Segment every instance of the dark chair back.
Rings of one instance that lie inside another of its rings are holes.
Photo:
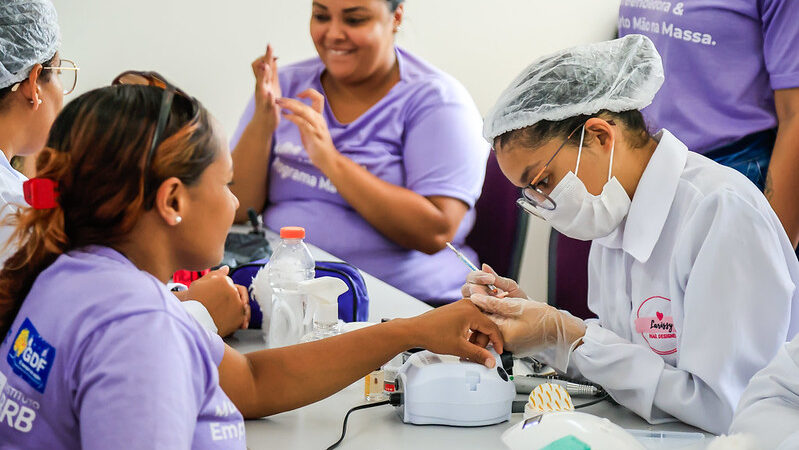
[[[558,308],[566,310],[575,316],[583,319],[596,317],[588,308],[587,302],[588,282],[588,258],[591,242],[572,239],[561,234],[553,229],[550,236],[548,280],[548,296],[549,304]]]
[[[487,164],[484,184],[482,193],[476,204],[476,220],[472,230],[466,239],[466,243],[478,253],[481,263],[488,263],[499,275],[517,279],[520,262],[527,228],[527,217],[515,203],[519,196],[519,189],[509,182],[502,173],[496,160],[495,154],[491,151]]]

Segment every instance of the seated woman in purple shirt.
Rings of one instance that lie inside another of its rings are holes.
[[[476,254],[462,243],[474,224],[474,205],[481,192],[489,146],[480,138],[481,117],[465,88],[453,78],[395,45],[393,36],[403,19],[402,0],[315,0],[309,29],[319,57],[282,68],[278,74],[272,47],[252,64],[256,79],[255,96],[246,109],[232,143],[235,170],[233,190],[242,203],[236,218],[245,221],[247,208],[263,211],[266,225],[273,230],[288,225],[303,225],[310,242],[420,299],[433,304],[448,302],[460,297],[459,287],[468,270],[451,252],[442,251],[448,241],[463,249],[469,258],[476,261]]]
[[[203,329],[182,307],[164,284],[178,268],[197,270],[216,264],[222,257],[225,238],[239,203],[229,189],[233,173],[230,152],[216,122],[201,105],[150,72],[135,77],[153,86],[121,85],[92,90],[69,103],[57,117],[38,162],[32,206],[15,213],[18,249],[6,262],[0,275],[0,441],[3,447],[64,449],[245,448],[243,417],[254,418],[300,407],[339,391],[407,348],[422,346],[435,352],[454,354],[492,366],[496,363],[487,350],[464,339],[469,329],[481,334],[474,339],[484,345],[490,340],[500,352],[503,344],[497,328],[466,299],[414,318],[398,319],[324,340],[243,355],[225,345],[219,336]]]

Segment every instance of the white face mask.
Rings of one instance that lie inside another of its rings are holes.
[[[545,220],[555,229],[566,236],[580,240],[593,240],[607,236],[619,226],[630,209],[631,200],[615,176],[611,178],[615,140],[613,141],[610,154],[610,166],[608,174],[608,180],[604,186],[601,194],[597,196],[591,195],[587,190],[584,184],[576,175],[579,167],[585,129],[584,125],[581,134],[576,168],[574,172],[569,172],[556,186],[550,195],[557,207],[552,211],[541,208],[536,208],[534,213]],[[524,205],[528,210],[533,207]]]

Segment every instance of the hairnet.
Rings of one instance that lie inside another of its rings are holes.
[[[574,47],[538,59],[529,66],[506,88],[485,118],[483,135],[490,142],[506,132],[531,126],[542,120],[558,121],[577,116],[594,114],[601,110],[616,112],[640,109],[650,104],[663,82],[664,77],[661,59],[650,39],[642,35],[632,34],[619,39]]]
[[[49,0],[3,0],[0,4],[0,89],[6,88],[27,78],[33,66],[38,63],[44,63],[54,56],[60,45],[60,35],[55,7]]]

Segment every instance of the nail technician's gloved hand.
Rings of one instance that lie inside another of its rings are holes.
[[[505,297],[522,298],[528,298],[524,291],[520,289],[517,283],[511,279],[498,276],[494,270],[487,264],[482,264],[482,271],[472,271],[467,275],[466,282],[462,287],[462,297],[469,298],[474,294],[490,295],[491,293],[487,285],[491,284],[502,291],[507,293]]]
[[[505,348],[518,357],[535,356],[559,371],[565,373],[568,365],[570,355],[584,336],[586,327],[583,321],[566,312],[543,303],[522,298],[499,298],[482,294],[472,294],[471,301],[494,321],[499,327],[505,343]]]

